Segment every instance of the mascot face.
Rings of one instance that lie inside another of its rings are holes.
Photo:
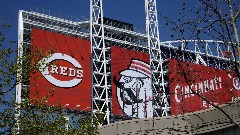
[[[134,77],[124,76],[122,75],[119,80],[118,82],[117,89],[117,98],[120,106],[124,113],[127,115],[135,117],[140,118],[152,117],[152,109],[153,111],[152,104],[152,95],[151,84],[151,80],[152,79],[144,77],[146,78],[137,77],[139,78]]]

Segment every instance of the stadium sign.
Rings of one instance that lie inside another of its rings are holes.
[[[169,78],[170,96],[171,112],[173,115],[197,111],[207,109],[215,105],[222,105],[237,99],[240,97],[240,85],[238,77],[235,73],[226,70],[222,70],[215,68],[197,64],[194,64],[189,62],[185,62],[173,59],[169,59],[169,66],[168,64],[169,71]]]
[[[73,87],[81,83],[83,76],[83,72],[82,67],[79,62],[70,56],[66,54],[60,53],[55,53],[45,58],[38,62],[40,66],[39,68],[43,76],[52,84],[56,86],[64,88],[68,88]],[[56,60],[63,60],[68,62],[72,64],[75,68],[72,68],[64,66],[51,65],[51,69],[49,72],[49,69],[47,65],[54,61],[58,61]],[[57,74],[65,76],[76,77],[73,79],[68,81],[64,81],[57,79],[52,76],[52,74]]]

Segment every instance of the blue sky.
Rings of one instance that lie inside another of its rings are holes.
[[[32,9],[37,9],[40,11],[45,11],[45,13],[50,13],[51,15],[60,17],[61,16],[65,18],[73,18],[80,17],[85,16],[83,17],[89,18],[90,10],[90,0],[31,0],[5,0],[1,1],[0,8],[0,21],[3,18],[4,21],[11,24],[11,31],[5,34],[9,40],[17,40],[17,26],[18,10],[25,10],[29,11]],[[145,0],[103,0],[103,12],[104,16],[110,18],[130,23],[134,24],[136,28],[145,30]],[[173,0],[157,0],[157,5],[158,11],[167,16],[171,18],[176,18],[177,12],[177,8],[180,7],[181,2]],[[161,41],[172,40],[170,36],[172,31],[167,30],[163,27],[160,26],[165,23],[165,20],[159,17],[159,21],[160,39]]]

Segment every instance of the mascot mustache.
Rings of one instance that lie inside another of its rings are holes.
[[[116,76],[114,76],[113,79],[114,84],[119,88],[120,88],[120,96],[123,102],[127,105],[131,105],[135,103],[142,103],[143,101],[143,99],[138,99],[138,98],[133,92],[131,89],[132,88],[124,88],[124,83],[120,82],[116,80]],[[129,98],[131,99],[129,99],[126,97],[124,97],[124,93],[125,91]],[[143,83],[143,82],[140,78],[139,80]]]

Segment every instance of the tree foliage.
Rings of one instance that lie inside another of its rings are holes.
[[[12,128],[13,128],[14,124],[13,125],[14,119],[14,110],[13,112],[14,107],[12,103],[12,100],[14,100],[14,96],[13,93],[12,93],[17,83],[16,80],[16,62],[16,58],[13,57],[13,54],[17,52],[16,51],[12,49],[14,44],[17,42],[13,41],[7,41],[5,36],[5,32],[10,30],[10,25],[4,23],[1,19],[0,24],[0,101],[1,99],[0,106],[1,106],[0,113],[0,126],[1,130],[0,131],[1,133],[5,133],[5,131],[9,133]]]

